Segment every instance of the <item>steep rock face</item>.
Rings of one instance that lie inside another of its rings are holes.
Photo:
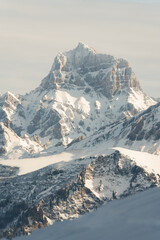
[[[26,175],[18,176],[13,178],[7,177],[0,179],[0,192],[1,196],[0,207],[0,237],[12,237],[23,234],[28,234],[34,229],[48,225],[51,222],[60,220],[77,218],[79,216],[97,208],[97,207],[106,202],[124,197],[154,186],[159,186],[159,176],[154,173],[150,174],[140,167],[132,160],[122,155],[117,150],[113,154],[106,156],[93,157],[89,159],[79,159],[71,163],[58,165],[54,165]]]
[[[41,87],[49,89],[51,88],[55,89],[60,86],[64,86],[67,87],[66,84],[72,84],[80,87],[85,87],[86,84],[93,88],[94,90],[99,92],[109,99],[115,94],[120,91],[124,89],[134,88],[140,90],[140,86],[139,82],[131,68],[126,60],[122,59],[117,59],[112,56],[104,54],[100,54],[96,53],[94,49],[90,48],[86,45],[80,43],[75,49],[65,53],[58,54],[56,58],[49,74],[42,82]]]
[[[129,130],[129,133],[127,133],[127,137],[128,141],[126,141],[126,144],[131,145],[135,145],[135,143],[140,143],[140,147],[142,147],[138,149],[145,151],[156,154],[160,155],[160,103],[156,104],[157,105],[152,106],[145,111],[141,114],[139,114],[133,118],[128,121],[128,124],[124,123],[123,127],[126,128],[126,126]]]
[[[50,135],[53,134],[57,139],[62,138],[60,124],[59,126],[59,122],[61,119],[59,115],[56,111],[52,109],[48,111],[44,108],[39,108],[41,109],[38,109],[33,119],[30,124],[27,128],[28,133],[31,134],[37,130],[41,130],[41,126],[44,126],[42,130],[39,134],[42,138],[43,137],[50,134]],[[49,131],[49,128],[54,126],[53,131]],[[56,130],[57,127],[57,132]]]
[[[132,128],[128,136],[126,137],[130,140],[136,141],[135,140],[139,141],[143,139],[147,140],[151,140],[151,139],[156,141],[160,140],[160,103],[157,104],[149,108],[141,114],[133,118],[128,122],[131,124],[132,124]]]

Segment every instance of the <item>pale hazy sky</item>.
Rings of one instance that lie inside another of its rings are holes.
[[[151,96],[160,97],[160,0],[70,0],[0,0],[0,94],[9,91],[16,93],[25,93],[33,89],[39,85],[43,77],[48,74],[54,59],[57,53],[72,49],[76,47],[79,41],[93,47],[99,52],[111,54],[117,57],[122,57],[128,60],[133,69],[140,81],[142,87],[147,94]]]

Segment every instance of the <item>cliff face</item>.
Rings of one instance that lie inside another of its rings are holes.
[[[87,84],[93,88],[94,90],[99,92],[109,99],[113,98],[113,95],[120,91],[124,89],[134,88],[138,90],[141,90],[139,82],[131,68],[126,60],[122,59],[117,59],[112,56],[104,54],[99,54],[95,52],[95,50],[81,43],[74,49],[68,52],[59,54],[55,59],[54,63],[49,74],[42,82],[41,86],[44,88],[55,88],[59,86],[68,84],[68,88],[71,84],[83,87]]]

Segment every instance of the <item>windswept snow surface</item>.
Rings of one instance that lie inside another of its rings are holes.
[[[150,239],[159,240],[160,238],[160,209],[159,205],[160,199],[160,188],[155,188],[137,194],[131,197],[121,200],[116,200],[109,203],[99,208],[95,211],[91,213],[87,214],[83,216],[78,219],[71,221],[65,221],[61,223],[56,223],[48,228],[35,231],[29,236],[15,238],[18,240],[43,240],[45,239],[50,240],[54,239],[55,240],[98,240],[96,239],[105,240],[107,239],[112,240],[152,240]]]
[[[157,174],[160,174],[160,156],[155,155],[144,152],[135,151],[123,148],[122,148],[117,147],[113,149],[115,149],[119,151],[124,155],[128,156],[129,157],[136,162],[137,165],[144,168],[145,169],[150,173],[153,172]]]
[[[50,155],[37,157],[33,158],[15,159],[8,159],[10,160],[4,159],[0,159],[0,164],[13,167],[18,167],[19,169],[18,175],[21,175],[36,171],[42,168],[49,166],[49,165],[61,162],[66,162],[70,161],[75,160],[82,157],[92,156],[96,154],[96,149],[93,151],[92,147],[91,149],[87,149],[83,150],[79,149],[70,151],[65,151],[61,153]],[[110,149],[106,150],[107,155],[108,154],[110,154],[115,151],[113,150]]]
[[[38,170],[47,166],[53,164],[63,161],[65,161],[66,162],[74,159],[74,154],[68,152],[64,152],[62,153],[48,156],[36,158],[17,159],[4,160],[0,160],[0,164],[8,166],[12,166],[17,167],[19,168],[19,172],[18,175],[22,175],[25,174]]]
[[[102,154],[100,153],[103,152],[101,148],[99,153],[96,149],[90,148],[84,150],[80,149],[69,151],[65,151],[61,153],[51,155],[43,156],[33,158],[14,159],[16,158],[12,159],[7,160],[7,159],[0,158],[0,164],[8,166],[12,166],[20,168],[19,169],[18,175],[22,175],[25,174],[38,170],[47,166],[53,164],[60,162],[66,162],[71,161],[77,159],[81,157],[85,157],[92,156],[98,153],[98,154]],[[105,151],[106,154],[111,154],[115,150],[107,149]]]

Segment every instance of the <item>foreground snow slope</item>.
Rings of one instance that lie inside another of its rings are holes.
[[[62,223],[57,223],[45,229],[36,231],[31,235],[27,237],[22,237],[16,239],[18,240],[45,240],[43,239],[52,240],[50,239],[59,240],[82,240],[98,240],[96,239],[105,240],[107,239],[112,240],[136,240],[149,240],[153,239],[155,240],[159,240],[160,234],[160,210],[159,206],[160,192],[160,188],[151,189],[142,193],[139,193],[131,197],[121,200],[117,200],[113,201],[108,204],[103,206],[95,211],[84,216],[78,219],[71,221],[66,221]]]
[[[160,161],[160,158],[151,154],[139,153],[120,148],[121,152],[111,149],[112,153],[108,155],[107,149],[101,149],[101,154],[97,155],[93,152],[84,157],[79,158],[71,161],[63,162],[68,159],[78,157],[78,153],[71,153],[65,156],[65,154],[59,155],[55,155],[50,161],[50,165],[35,171],[35,164],[29,169],[33,171],[27,174],[23,174],[28,163],[28,159],[24,160],[17,160],[17,164],[23,163],[23,166],[18,165],[20,168],[20,173],[18,173],[19,168],[0,165],[0,227],[0,238],[12,238],[24,234],[30,234],[33,230],[50,225],[50,222],[60,221],[77,218],[86,213],[95,210],[100,206],[114,199],[121,199],[146,189],[160,186],[160,173],[156,168]],[[37,161],[37,169],[45,163],[45,156]],[[152,162],[155,162],[155,171],[149,168]],[[146,165],[142,165],[141,158],[147,160]],[[49,165],[49,155],[46,161]],[[34,161],[34,159],[29,159],[29,162]],[[82,157],[83,152],[79,153]],[[17,173],[21,175],[17,177]]]

